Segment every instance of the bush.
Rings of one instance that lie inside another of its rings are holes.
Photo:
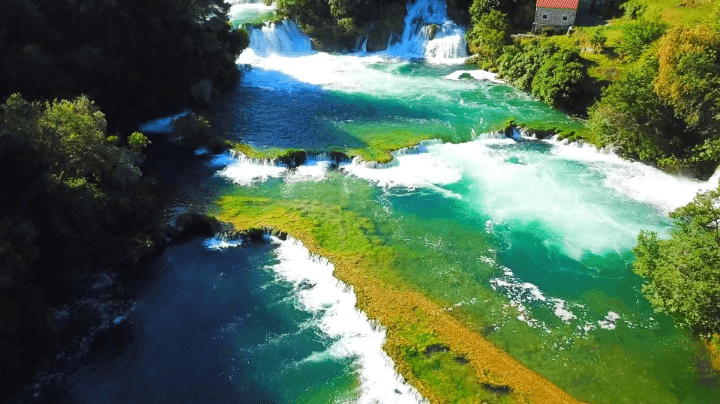
[[[646,10],[647,5],[638,0],[632,0],[624,3],[619,6],[624,13],[624,17],[630,19],[637,19],[643,16]]]
[[[501,77],[511,82],[521,89],[528,91],[550,105],[561,107],[569,107],[582,96],[582,87],[588,78],[586,69],[576,49],[562,48],[555,44],[534,40],[506,47],[504,53],[498,60],[499,73]]]
[[[507,43],[508,37],[507,31],[508,27],[505,14],[493,9],[489,12],[480,16],[473,25],[471,29],[467,34],[467,39],[470,51],[476,53],[482,57],[487,59],[494,63],[501,54],[503,46]]]
[[[617,49],[621,55],[631,61],[638,59],[649,47],[651,43],[663,36],[668,27],[667,23],[658,20],[654,21],[643,20],[636,23],[622,26],[621,28],[624,34],[622,41],[618,44]]]
[[[583,81],[587,79],[587,73],[576,50],[560,49],[550,57],[545,59],[532,82],[532,94],[549,104],[555,106],[562,106],[567,105],[579,95],[579,87]]]
[[[607,40],[607,36],[605,34],[605,29],[599,28],[594,31],[590,36],[588,41],[592,48],[594,53],[601,53],[606,44]]]
[[[720,207],[720,188],[697,196],[693,202],[673,212],[670,216],[675,220],[676,226],[668,240],[660,240],[654,232],[642,232],[638,238],[638,244],[634,251],[637,257],[633,267],[634,271],[648,280],[641,290],[657,311],[670,314],[681,324],[699,334],[709,336],[720,331]]]
[[[206,147],[214,151],[218,151],[224,147],[224,141],[212,128],[207,118],[202,115],[195,113],[191,113],[172,120],[173,134],[175,138],[181,146],[194,150],[200,147]]]

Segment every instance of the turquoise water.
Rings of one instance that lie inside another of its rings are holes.
[[[240,85],[218,103],[212,123],[237,140],[259,146],[319,149],[334,146],[361,148],[371,143],[376,135],[397,131],[453,141],[428,143],[409,153],[397,153],[394,162],[381,168],[355,160],[337,166],[321,159],[294,169],[228,156],[199,156],[196,162],[217,171],[198,191],[206,197],[233,194],[302,202],[310,200],[341,207],[373,222],[379,238],[397,254],[392,269],[408,284],[434,299],[520,361],[580,399],[595,403],[716,403],[720,394],[718,375],[709,370],[707,353],[689,333],[675,328],[670,318],[655,313],[639,291],[643,281],[631,272],[632,249],[641,228],[667,234],[671,224],[666,213],[691,200],[695,192],[713,185],[671,176],[591,147],[528,139],[514,140],[486,132],[508,118],[577,126],[564,115],[479,71],[470,72],[483,80],[456,80],[468,68],[452,60],[421,60],[396,54],[358,54],[332,55],[308,51],[306,39],[286,25],[265,30],[266,39],[281,38],[282,53],[267,48],[247,50],[238,61],[254,66]],[[297,246],[276,241],[214,250],[196,240],[171,248],[156,263],[164,269],[142,298],[132,319],[141,337],[128,353],[108,363],[78,371],[73,383],[73,396],[80,402],[158,401],[267,402],[380,402],[417,401],[403,382],[383,375],[386,385],[368,375],[393,369],[379,350],[383,334],[352,309],[353,295],[330,278],[308,279],[332,265],[305,257]]]

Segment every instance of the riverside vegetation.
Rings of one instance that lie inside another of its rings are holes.
[[[147,2],[84,1],[43,2],[31,0],[4,1],[0,21],[0,95],[5,102],[0,107],[0,163],[4,174],[0,180],[0,349],[0,392],[4,396],[20,389],[39,361],[51,353],[52,340],[59,337],[53,311],[83,293],[81,285],[109,271],[120,271],[126,278],[134,273],[133,267],[163,242],[158,204],[152,180],[143,175],[140,169],[149,140],[143,134],[131,131],[142,118],[185,106],[206,103],[212,94],[234,85],[241,74],[234,61],[249,42],[246,30],[233,30],[225,15],[229,6],[222,1],[166,0]],[[194,146],[197,139],[188,136],[186,144]]]

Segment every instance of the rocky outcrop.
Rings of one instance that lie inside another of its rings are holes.
[[[404,28],[404,21],[407,10],[406,5],[399,3],[390,3],[381,8],[379,12],[380,19],[371,24],[366,47],[366,51],[379,51],[387,49],[388,46],[401,41]]]

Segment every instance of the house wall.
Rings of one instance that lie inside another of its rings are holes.
[[[574,24],[577,10],[573,9],[545,8],[540,8],[536,8],[535,21],[535,26],[547,26],[566,27]],[[548,18],[542,18],[545,14]],[[567,17],[567,20],[563,20],[563,17]]]

